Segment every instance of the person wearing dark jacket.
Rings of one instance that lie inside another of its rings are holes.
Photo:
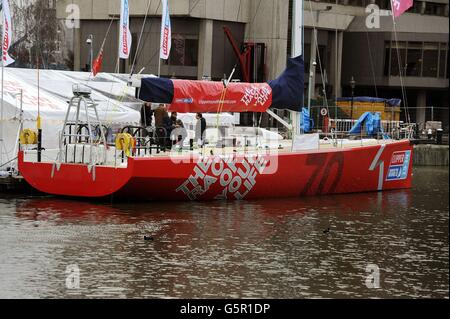
[[[173,129],[174,128],[175,128],[177,120],[177,112],[172,112],[170,118],[170,123]]]
[[[169,118],[166,106],[164,104],[160,104],[158,108],[154,111],[155,123],[155,125],[158,129],[158,127],[164,127],[167,120]]]
[[[144,127],[148,127],[152,125],[152,121],[153,111],[151,108],[151,103],[147,102],[145,102],[141,108],[141,125]]]
[[[195,134],[198,146],[203,146],[205,140],[206,122],[201,113],[197,113],[196,116],[197,121],[196,125],[196,129]]]

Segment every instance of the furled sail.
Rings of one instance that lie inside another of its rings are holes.
[[[286,70],[277,79],[264,83],[229,83],[225,85],[221,82],[182,80],[174,80],[162,78],[146,78],[142,79],[139,97],[143,101],[168,104],[170,111],[176,111],[181,113],[210,112],[264,112],[271,107],[282,109],[299,110],[303,104],[304,74],[304,65],[302,56],[288,59]]]

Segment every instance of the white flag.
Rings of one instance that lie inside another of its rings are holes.
[[[170,16],[169,11],[168,0],[162,0],[163,7],[162,8],[162,15],[161,30],[160,53],[160,58],[163,59],[167,60],[169,57],[171,46],[171,27]]]
[[[9,55],[8,53],[11,43],[12,38],[11,19],[10,10],[8,0],[2,0],[3,10],[3,26],[2,49],[2,61],[4,66],[7,66],[15,62]]]
[[[120,31],[119,50],[119,58],[124,59],[128,59],[130,52],[131,47],[132,39],[131,33],[129,27],[129,0],[121,0],[121,7],[120,24],[120,28],[119,33]]]

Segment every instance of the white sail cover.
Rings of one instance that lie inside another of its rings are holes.
[[[82,84],[91,88],[93,100],[98,104],[97,108],[101,121],[110,127],[117,128],[129,125],[140,125],[140,109],[142,102],[135,98],[135,89],[127,86],[127,75],[100,73],[93,79],[89,80],[89,73],[81,72],[46,70],[41,70],[39,74],[40,82],[40,111],[43,133],[43,147],[47,149],[53,149],[58,147],[59,133],[63,124],[69,101],[73,95],[72,88],[73,84]],[[20,113],[20,90],[23,92],[22,104],[24,128],[36,129],[36,123],[38,108],[37,70],[13,68],[4,68],[4,102],[3,119],[0,124],[3,125],[5,141],[1,144],[3,162],[13,159],[16,155],[14,153],[18,136]],[[81,118],[85,120],[86,114],[81,112]],[[90,119],[94,119],[94,114],[89,114]]]

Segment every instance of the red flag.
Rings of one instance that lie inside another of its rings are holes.
[[[101,71],[103,59],[103,48],[102,48],[99,53],[95,60],[94,60],[92,68],[92,72],[94,77]]]

